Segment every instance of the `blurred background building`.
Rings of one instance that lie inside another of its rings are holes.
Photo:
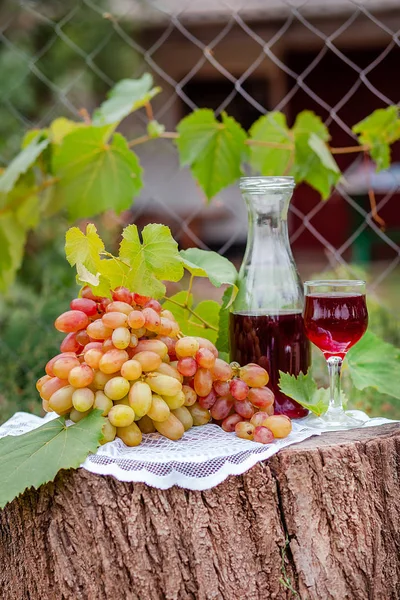
[[[272,110],[284,111],[291,127],[297,114],[306,108],[315,111],[330,129],[333,146],[351,146],[357,142],[350,128],[374,110],[400,101],[399,65],[400,61],[400,3],[396,0],[102,0],[3,0],[0,6],[0,166],[7,165],[27,128],[44,126],[59,115],[77,119],[82,106],[91,111],[119,79],[151,72],[163,91],[153,102],[155,117],[172,131],[180,119],[199,106],[233,115],[247,130],[258,117]],[[376,303],[377,321],[388,341],[400,342],[399,328],[396,316],[400,253],[400,144],[393,146],[393,165],[387,172],[374,176],[374,167],[358,154],[338,155],[337,160],[346,176],[326,203],[305,184],[296,189],[289,216],[292,247],[303,277],[333,269],[351,275],[363,273],[368,279],[370,296]],[[118,218],[110,214],[99,220],[111,244],[118,241],[121,225],[131,221],[141,225],[151,221],[166,222],[181,245],[215,249],[240,264],[246,238],[247,223],[246,212],[236,187],[227,188],[208,206],[188,171],[180,168],[172,140],[158,140],[136,148],[146,173],[143,195],[133,203],[132,210]],[[71,295],[75,280],[63,257],[63,235],[68,224],[60,217],[56,223],[42,223],[29,241],[27,255],[16,285],[0,306],[0,319],[5,333],[0,340],[0,359],[10,362],[8,387],[30,402],[25,386],[33,379],[49,348],[54,346],[54,334],[48,324],[49,316]],[[146,116],[135,113],[123,123],[123,133],[133,137],[146,132]],[[379,215],[385,222],[384,228],[373,220],[368,197],[368,187],[375,189]],[[17,316],[9,317],[9,305],[17,306]]]

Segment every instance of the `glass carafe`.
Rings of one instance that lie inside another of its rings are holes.
[[[239,291],[231,310],[230,328],[231,359],[243,365],[250,362],[257,363],[268,371],[270,378],[269,384],[275,395],[275,412],[294,418],[304,417],[309,412],[279,391],[279,370],[295,375],[307,372],[310,364],[310,345],[305,333],[302,314],[304,298],[302,285],[290,247],[287,219],[290,200],[294,189],[293,177],[246,177],[240,179],[240,188],[248,210],[248,233],[247,246],[239,274]]]

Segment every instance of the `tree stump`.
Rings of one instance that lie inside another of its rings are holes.
[[[300,598],[304,600],[398,600],[400,596],[400,425],[392,424],[379,427],[324,434],[284,450],[264,463],[259,463],[242,476],[231,477],[215,488],[200,493],[176,488],[163,491],[140,484],[119,482],[112,478],[94,475],[84,470],[61,472],[55,481],[36,491],[28,491],[0,512],[0,599],[5,600],[212,600],[260,600]]]

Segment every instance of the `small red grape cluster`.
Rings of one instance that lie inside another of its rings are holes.
[[[156,300],[133,293],[123,286],[112,292],[112,299],[94,296],[89,287],[82,289],[82,297],[71,300],[70,310],[60,315],[55,322],[56,329],[67,334],[60,346],[61,353],[52,358],[46,365],[46,374],[37,381],[37,388],[42,398],[44,410],[67,416],[74,422],[81,420],[94,408],[100,409],[106,419],[103,429],[103,443],[111,441],[117,436],[129,446],[139,445],[143,434],[157,431],[172,440],[178,440],[190,427],[207,423],[212,419],[228,432],[235,431],[239,437],[269,444],[276,437],[285,437],[291,432],[291,422],[287,417],[273,414],[274,395],[266,386],[269,379],[268,372],[253,363],[242,367],[236,363],[229,364],[218,357],[218,351],[213,343],[202,337],[183,336],[173,314]]]

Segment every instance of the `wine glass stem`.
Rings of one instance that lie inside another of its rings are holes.
[[[330,385],[330,396],[329,409],[343,409],[342,402],[341,393],[341,383],[340,381],[342,364],[343,362],[341,358],[336,356],[333,356],[327,359],[328,368]]]

